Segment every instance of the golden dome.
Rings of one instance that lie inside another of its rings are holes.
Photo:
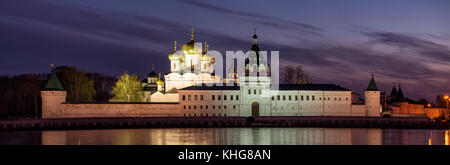
[[[183,57],[182,57],[180,53],[171,54],[173,53],[169,54],[168,58],[170,59],[168,60],[182,60]]]
[[[161,73],[159,73],[159,78],[157,82],[155,83],[158,85],[163,85],[164,84],[164,80],[163,82],[161,78]]]
[[[207,55],[202,55],[201,60],[204,61],[209,61],[213,58],[211,56]]]

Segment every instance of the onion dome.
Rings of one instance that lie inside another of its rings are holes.
[[[152,78],[157,78],[158,76],[159,75],[154,72],[154,66],[152,63],[152,70],[147,76],[147,77]]]
[[[194,28],[192,28],[191,33],[191,39],[188,43],[183,45],[182,47],[182,51],[190,53],[194,53],[194,47],[195,43],[194,36]]]
[[[159,73],[159,78],[157,82],[155,83],[158,85],[163,85],[164,84],[164,80],[163,82],[161,78],[161,73]]]
[[[202,55],[201,60],[204,61],[211,61],[212,59],[212,57],[208,55],[204,54],[206,55]]]
[[[182,57],[180,53],[177,53],[177,43],[178,42],[174,41],[174,50],[173,52],[169,54],[168,58],[170,59],[168,60],[182,60],[183,57]]]
[[[151,71],[148,75],[148,77],[153,78],[157,78],[158,77],[158,73],[157,75],[152,69],[152,73]]]

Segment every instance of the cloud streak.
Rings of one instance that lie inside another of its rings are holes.
[[[295,30],[304,34],[319,36],[325,31],[324,29],[308,24],[290,21],[285,20],[271,17],[259,14],[248,12],[244,12],[230,9],[221,7],[207,3],[197,1],[193,0],[179,0],[179,2],[189,5],[212,11],[218,12],[223,14],[237,16],[241,18],[245,18],[244,20],[252,21],[257,24],[279,29]]]

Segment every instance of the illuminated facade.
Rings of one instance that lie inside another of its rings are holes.
[[[226,116],[380,116],[381,111],[380,100],[380,92],[377,88],[373,76],[365,93],[365,104],[359,105],[352,105],[352,91],[332,84],[278,84],[279,90],[271,90],[272,84],[269,66],[264,58],[259,55],[260,49],[258,45],[258,38],[255,32],[251,49],[255,53],[250,55],[246,60],[244,64],[245,76],[238,76],[234,63],[227,73],[231,80],[221,80],[219,76],[213,75],[213,58],[207,56],[208,46],[202,50],[201,47],[195,47],[195,42],[192,34],[190,42],[184,45],[178,52],[175,45],[174,53],[170,54],[169,58],[171,62],[171,72],[165,76],[166,91],[167,89],[177,90],[178,99],[175,101],[180,103],[181,115],[188,117],[201,116],[201,117]],[[151,102],[173,101],[174,99],[167,96],[162,93],[155,93],[152,97]],[[220,82],[230,82],[234,85],[226,84],[221,85]]]
[[[179,50],[175,47],[173,53],[169,53],[170,67],[170,72],[163,76],[152,71],[149,75],[147,81],[143,83],[144,99],[139,103],[98,103],[82,104],[65,102],[65,95],[59,94],[62,88],[57,87],[57,91],[52,91],[53,87],[42,91],[43,111],[43,118],[68,118],[91,117],[141,117],[164,116],[206,117],[221,116],[374,116],[380,116],[381,111],[380,100],[380,92],[377,87],[373,75],[365,94],[365,102],[361,104],[352,104],[352,91],[333,84],[272,84],[272,78],[270,74],[270,68],[266,60],[259,53],[258,38],[255,33],[253,37],[253,43],[250,53],[244,64],[244,76],[239,76],[236,71],[236,64],[227,73],[231,79],[222,80],[219,76],[214,74],[214,66],[215,59],[208,55],[208,45],[203,49],[200,44],[196,44],[192,30],[191,40]],[[58,78],[51,78],[50,84],[57,84],[52,82]],[[278,86],[278,89],[273,89],[274,85]],[[227,82],[231,83],[220,85]]]

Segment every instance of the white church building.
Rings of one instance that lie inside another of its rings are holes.
[[[174,46],[174,52],[169,54],[170,66],[170,72],[162,76],[153,72],[149,74],[148,81],[143,83],[143,87],[148,89],[141,103],[70,103],[65,101],[66,94],[56,75],[52,73],[49,81],[42,92],[42,118],[113,117],[141,117],[164,116],[205,117],[224,117],[239,116],[243,117],[254,116],[362,116],[379,117],[381,112],[380,93],[375,82],[373,75],[367,88],[364,93],[365,99],[364,104],[352,103],[352,91],[333,84],[273,84],[269,66],[264,58],[259,56],[258,36],[254,33],[251,51],[255,56],[249,56],[250,60],[246,59],[243,76],[238,76],[234,62],[230,73],[232,79],[223,79],[214,73],[214,67],[215,59],[208,55],[209,46],[205,43],[204,49],[196,46],[192,30],[191,40],[179,50]]]
[[[227,84],[230,80],[221,80],[220,76],[214,75],[213,71],[214,59],[207,55],[209,45],[205,44],[205,49],[194,47],[195,42],[193,32],[190,41],[177,51],[175,44],[174,53],[169,55],[169,59],[171,63],[170,72],[165,75],[165,86],[158,87],[159,91],[151,95],[150,102],[178,102],[183,116],[190,117],[196,117],[203,116],[207,117],[220,116],[380,116],[381,111],[380,100],[380,92],[377,88],[373,76],[368,88],[365,92],[365,104],[352,104],[352,91],[333,84],[271,84],[272,80],[269,72],[267,62],[259,62],[264,60],[259,54],[258,37],[254,33],[252,49],[256,54],[256,64],[245,61],[245,76],[239,77],[235,76],[236,80],[233,80],[233,85]],[[255,67],[258,72],[268,72],[263,76],[258,74],[254,75],[248,73],[255,71]],[[277,85],[279,89],[275,90],[270,89],[273,85]],[[176,99],[174,95],[178,96]]]

